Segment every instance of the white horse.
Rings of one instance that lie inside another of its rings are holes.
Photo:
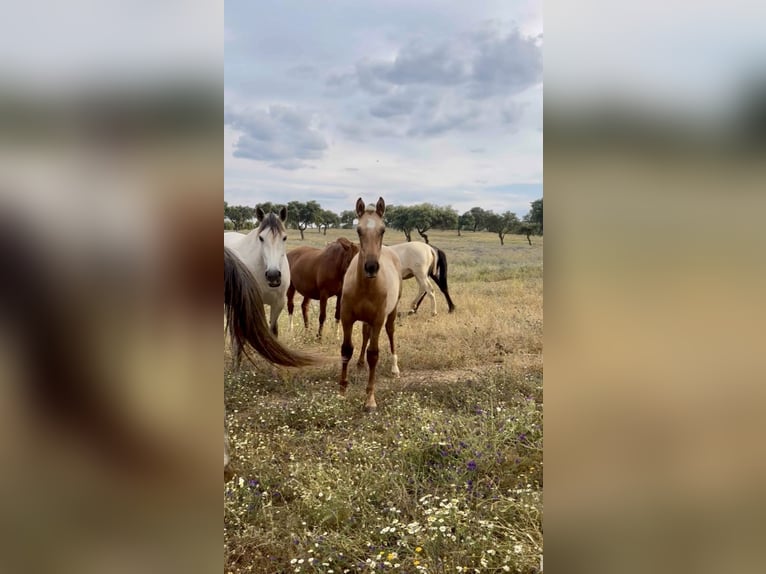
[[[430,297],[432,305],[432,316],[437,314],[434,290],[428,278],[430,276],[437,284],[447,300],[450,314],[455,308],[448,291],[447,278],[447,263],[446,254],[440,249],[421,242],[409,242],[390,246],[400,258],[402,279],[415,278],[419,286],[419,291],[412,303],[408,314],[415,313],[426,295]]]
[[[286,207],[280,209],[278,217],[273,213],[265,214],[259,206],[256,210],[256,216],[260,223],[258,227],[246,235],[234,232],[224,233],[224,246],[230,248],[243,262],[255,278],[262,295],[263,302],[270,306],[270,327],[273,334],[278,336],[278,319],[287,301],[287,290],[290,284],[290,269],[286,253],[286,243],[287,237],[284,223],[287,217]]]
[[[224,246],[224,304],[227,326],[232,340],[241,350],[248,344],[262,356],[273,363],[285,366],[296,367],[321,364],[321,360],[317,357],[288,349],[274,337],[267,326],[261,291],[252,275],[238,257]],[[224,479],[228,480],[231,476],[228,433],[225,425],[224,440]]]

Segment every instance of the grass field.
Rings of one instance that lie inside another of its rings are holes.
[[[324,339],[316,342],[318,303],[312,302],[309,332],[304,331],[297,299],[293,334],[289,333],[286,310],[280,320],[281,338],[295,348],[315,350],[338,359],[326,367],[291,371],[261,361],[234,374],[226,351],[225,398],[237,476],[224,487],[224,572],[319,572],[331,574],[362,572],[538,572],[542,553],[542,373],[542,335],[543,239],[537,236],[530,247],[525,237],[507,236],[503,247],[495,234],[470,232],[458,237],[455,231],[429,233],[430,242],[444,250],[448,256],[450,293],[458,309],[451,315],[437,287],[437,317],[430,317],[430,301],[425,300],[418,313],[397,323],[396,335],[401,378],[391,379],[389,351],[383,334],[376,392],[379,409],[375,414],[362,413],[367,370],[356,371],[354,355],[349,371],[350,382],[347,400],[339,400],[340,342],[334,338],[334,299],[330,300]],[[341,235],[356,241],[354,230],[306,231],[304,241],[291,229],[287,249],[302,244],[321,246]],[[417,293],[415,280],[404,281],[401,307],[407,307]],[[390,229],[385,238],[392,244],[404,241],[403,235]],[[357,354],[362,334],[357,323],[354,340]]]

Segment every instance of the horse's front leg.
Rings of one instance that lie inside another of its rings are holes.
[[[270,325],[271,331],[275,337],[278,337],[278,319],[285,305],[286,298],[281,296],[274,304],[270,305]]]
[[[342,363],[341,376],[339,384],[340,389],[339,390],[341,396],[345,397],[348,385],[348,380],[347,376],[348,370],[348,364],[353,354],[354,349],[352,341],[353,325],[353,321],[349,319],[343,321],[343,342],[341,346],[341,353]]]
[[[374,392],[376,367],[379,359],[379,338],[382,325],[378,324],[370,329],[370,336],[369,347],[366,353],[367,361],[369,368],[369,376],[366,391],[366,398],[364,410],[368,412],[375,411],[377,408]]]
[[[371,326],[367,323],[363,323],[362,326],[363,339],[359,357],[357,364],[358,369],[364,368],[365,364],[365,352],[367,348],[370,337]]]
[[[317,337],[320,340],[322,336],[323,326],[326,318],[326,314],[327,300],[328,298],[326,292],[321,292],[319,304],[320,304],[319,320],[319,329]]]

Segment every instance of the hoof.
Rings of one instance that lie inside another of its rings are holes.
[[[365,405],[363,409],[364,412],[369,413],[373,413],[377,411],[377,406],[371,406]]]
[[[357,362],[356,364],[356,368],[359,369],[365,369],[366,367],[366,363],[364,362]]]

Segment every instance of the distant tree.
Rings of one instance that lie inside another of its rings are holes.
[[[415,212],[411,206],[396,206],[392,205],[386,207],[384,218],[386,225],[396,230],[403,232],[407,241],[410,242],[412,232],[415,228]]]
[[[536,233],[543,235],[543,197],[530,203],[531,207],[529,213],[524,217],[524,221],[533,225],[536,226]]]
[[[474,207],[470,209],[470,212],[473,217],[473,231],[482,230],[488,228],[488,217],[491,211],[486,211],[479,207]]]
[[[461,236],[461,229],[472,229],[474,225],[474,216],[470,211],[466,211],[466,212],[459,216],[457,222],[458,236]]]
[[[357,217],[355,211],[351,210],[344,210],[340,215],[340,222],[344,229],[352,229],[354,221]],[[387,207],[386,215],[387,214],[390,207]]]
[[[263,211],[266,216],[271,212],[278,214],[280,209],[283,205],[277,205],[270,202],[264,202],[257,205],[257,207],[260,207]]]
[[[335,213],[329,210],[321,210],[317,220],[318,230],[323,232],[326,236],[327,228],[331,226],[336,228],[340,223],[340,217]]]
[[[486,229],[491,232],[496,233],[500,239],[501,245],[504,245],[504,238],[507,233],[512,232],[519,226],[519,220],[515,214],[508,211],[502,214],[496,214],[490,211],[491,212],[485,212],[486,224]]]
[[[305,203],[296,201],[289,202],[287,206],[288,212],[288,224],[299,230],[302,241],[304,238],[304,232],[307,227],[316,224],[318,217],[322,210],[321,206],[315,200],[311,200]]]
[[[540,229],[538,225],[534,223],[530,223],[523,220],[513,231],[515,233],[521,235],[525,235],[531,247],[532,243],[530,237],[531,235],[538,234]]]
[[[438,206],[431,204],[425,203],[412,207],[414,224],[418,233],[428,245],[429,240],[426,232],[432,228],[439,229],[451,229],[455,227],[457,223],[457,214],[450,206],[444,207]]]
[[[225,203],[225,210],[224,214],[232,223],[234,230],[238,230],[246,228],[247,222],[252,220],[255,214],[255,208],[244,206],[231,206]]]

